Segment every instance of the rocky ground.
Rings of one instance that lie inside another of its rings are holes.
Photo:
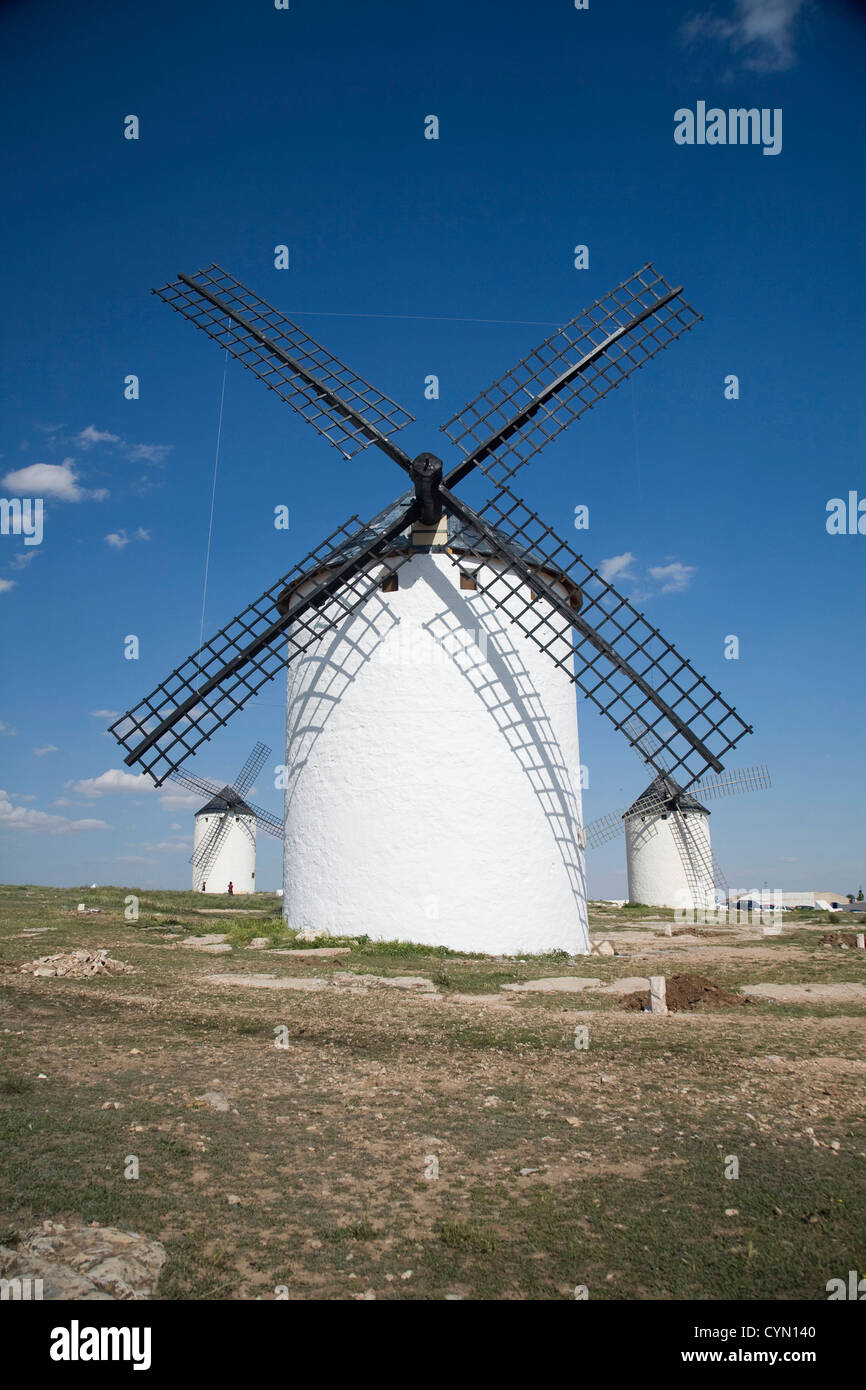
[[[490,959],[361,941],[299,942],[286,933],[265,896],[240,912],[187,894],[142,894],[138,921],[124,919],[125,889],[92,891],[9,888],[0,891],[0,1021],[3,1169],[0,1178],[0,1274],[10,1278],[53,1262],[47,1288],[81,1278],[79,1297],[568,1299],[584,1284],[591,1298],[826,1298],[826,1282],[864,1264],[866,1224],[860,1199],[866,1155],[866,956],[820,913],[784,922],[780,936],[763,936],[761,926],[683,931],[668,915],[594,908],[592,936],[613,950],[582,958]],[[39,959],[77,953],[130,968],[118,973],[38,973]],[[643,1012],[640,997],[656,974],[667,976],[671,1014]]]

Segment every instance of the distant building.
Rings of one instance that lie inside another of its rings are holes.
[[[768,907],[791,908],[803,907],[813,908],[825,905],[832,909],[849,907],[847,894],[828,890],[797,890],[793,891],[764,888],[766,889],[733,890],[728,893],[728,908]]]

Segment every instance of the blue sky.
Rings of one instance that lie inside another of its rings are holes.
[[[406,450],[451,453],[437,427],[542,338],[649,259],[686,293],[705,321],[574,426],[516,479],[516,490],[595,564],[622,556],[620,585],[756,728],[730,766],[767,762],[774,790],[714,804],[713,845],[732,885],[855,891],[863,878],[863,536],[826,533],[827,500],[866,490],[864,467],[862,82],[866,26],[858,6],[788,0],[594,1],[582,12],[569,0],[441,0],[434,6],[292,0],[288,12],[262,0],[69,6],[48,0],[0,10],[3,216],[0,494],[45,497],[44,542],[0,535],[0,614],[5,665],[0,694],[0,874],[9,881],[187,887],[191,806],[181,792],[110,789],[122,762],[100,711],[124,711],[197,646],[223,361],[221,352],[148,291],[215,260],[277,305],[418,418],[399,438]],[[228,367],[205,624],[211,633],[354,512],[368,516],[404,488],[396,467],[370,449],[348,463],[246,372]],[[632,753],[591,709],[580,706],[588,820],[634,798],[648,778]],[[674,143],[674,112],[697,105],[782,109],[783,150]],[[230,777],[259,737],[281,752],[284,686],[276,681],[193,764],[204,776]],[[590,893],[620,896],[626,889],[621,841],[590,856]],[[279,849],[266,840],[259,855],[258,885],[279,885]],[[263,776],[257,799],[276,811],[280,796]],[[575,505],[590,506],[590,530],[573,531]],[[141,377],[141,399],[123,400],[127,373]],[[274,245],[290,246],[291,269],[274,269]],[[290,507],[290,531],[273,529],[276,505]],[[123,659],[123,638],[140,637],[140,660]],[[122,138],[127,114],[139,115],[140,140]],[[423,399],[427,374],[440,376],[440,400]],[[740,637],[740,660],[723,659],[726,635]],[[573,268],[574,245],[589,246],[589,270]],[[426,115],[440,117],[439,141],[423,139]],[[740,399],[724,400],[724,377],[738,375]],[[674,564],[679,585],[649,575]]]

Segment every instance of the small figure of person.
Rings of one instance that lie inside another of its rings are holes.
[[[233,897],[233,882],[229,880],[228,889],[228,895]]]
[[[204,893],[206,890],[206,884],[203,880],[203,882],[201,886],[201,891]]]

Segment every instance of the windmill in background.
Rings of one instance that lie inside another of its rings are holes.
[[[291,405],[348,459],[373,444],[407,475],[411,487],[364,525],[356,515],[247,607],[111,727],[131,766],[137,763],[160,784],[288,664],[284,912],[295,927],[366,934],[503,954],[554,949],[588,951],[575,686],[619,731],[631,715],[646,716],[682,792],[721,761],[751,728],[644,617],[510,490],[506,483],[546,444],[697,323],[699,315],[649,263],[554,333],[442,428],[460,456],[447,471],[433,452],[410,457],[391,436],[413,418],[260,297],[217,265],[165,285],[155,293]],[[425,666],[401,652],[401,633],[453,648],[453,659]],[[493,494],[475,511],[453,489],[478,471],[493,482]],[[631,740],[658,773],[657,750],[639,734]]]
[[[255,892],[256,842],[256,826],[282,841],[284,826],[280,818],[248,802],[247,793],[273,750],[259,741],[254,747],[233,783],[222,785],[183,770],[175,770],[170,778],[188,789],[208,796],[208,801],[195,813],[193,854],[192,890],[225,895],[231,882],[235,895]]]
[[[716,886],[727,887],[726,879],[712,852],[708,810],[701,802],[749,791],[770,788],[769,770],[761,765],[720,774],[708,774],[684,790],[673,776],[671,761],[652,729],[638,716],[631,716],[623,726],[643,760],[656,774],[644,791],[631,805],[609,813],[585,826],[586,844],[595,849],[625,831],[629,902],[691,910],[712,910],[716,904]],[[645,753],[652,748],[652,761]]]

